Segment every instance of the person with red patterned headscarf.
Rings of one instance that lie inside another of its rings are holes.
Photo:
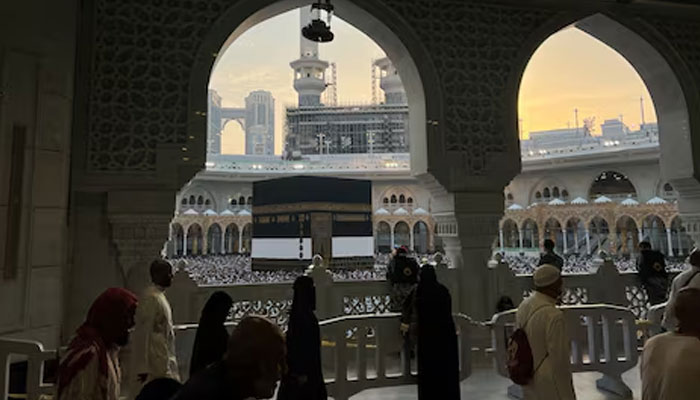
[[[110,288],[101,294],[90,307],[86,320],[78,329],[59,365],[57,400],[118,400],[120,394],[121,374],[118,358],[118,349],[127,344],[130,330],[134,325],[134,316],[137,304],[137,297],[129,291],[121,288]]]

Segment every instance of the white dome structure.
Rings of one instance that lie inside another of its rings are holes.
[[[548,203],[548,205],[552,205],[556,206],[561,205],[565,205],[566,203],[562,200],[558,198],[556,198],[552,200]]]
[[[227,209],[223,211],[222,211],[220,215],[223,216],[233,216],[235,215],[231,210]]]
[[[518,204],[515,204],[515,203],[506,208],[511,211],[523,210],[524,208]]]
[[[603,195],[599,197],[594,200],[594,203],[599,204],[607,203],[611,203],[612,201],[611,199]]]
[[[185,215],[199,215],[199,214],[196,210],[192,209],[188,209],[182,214]]]
[[[571,201],[571,204],[578,205],[588,204],[588,201],[585,199],[581,197],[577,197]]]
[[[396,215],[407,215],[409,214],[407,210],[402,207],[399,207],[399,208],[395,210],[393,214]]]
[[[429,214],[425,209],[421,208],[418,208],[413,211],[413,215],[427,215]]]
[[[250,216],[253,214],[249,211],[244,209],[245,210],[241,210],[238,214],[240,216]]]
[[[621,205],[626,206],[632,206],[639,205],[639,202],[634,199],[630,198],[628,198],[621,202]]]
[[[655,196],[647,201],[646,204],[654,205],[665,204],[668,202],[662,198]]]
[[[206,216],[215,216],[219,214],[215,212],[215,211],[211,209],[207,209],[203,214]]]
[[[390,215],[390,212],[384,208],[380,208],[375,211],[375,215]]]

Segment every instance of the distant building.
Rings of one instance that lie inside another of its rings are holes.
[[[251,92],[245,100],[246,108],[245,118],[246,148],[245,154],[250,155],[274,155],[274,119],[275,101],[270,92],[260,90]]]
[[[222,121],[222,105],[221,98],[215,90],[209,88],[208,93],[208,106],[207,115],[208,119],[207,130],[207,154],[221,154],[221,135],[223,130]]]

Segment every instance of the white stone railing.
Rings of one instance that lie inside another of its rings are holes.
[[[593,304],[605,304],[616,305],[629,308],[638,319],[643,320],[648,318],[647,314],[650,308],[647,295],[639,280],[637,272],[619,272],[613,261],[607,258],[596,260],[595,273],[585,274],[563,274],[564,286],[563,304],[568,305]],[[496,260],[488,262],[491,276],[492,293],[498,296],[505,295],[511,297],[516,305],[522,300],[525,295],[533,290],[532,274],[516,274],[512,272],[507,262]],[[669,279],[673,278],[677,273],[669,273]]]
[[[622,307],[607,305],[588,305],[584,306],[563,306],[567,331],[571,341],[571,372],[601,372],[604,376],[596,382],[597,387],[625,398],[632,398],[632,391],[624,382],[621,377],[623,373],[635,367],[638,361],[637,340],[637,329],[635,323],[635,317],[630,310]],[[497,372],[504,377],[508,377],[506,366],[507,348],[507,339],[514,330],[515,311],[509,311],[495,315],[491,322],[492,344],[495,354],[494,361]],[[513,384],[508,390],[509,395],[516,398],[522,398],[522,388]]]
[[[0,338],[0,398],[4,400],[9,398],[9,381],[10,367],[11,363],[16,362],[26,361],[28,365],[26,379],[26,386],[27,390],[26,399],[31,400],[39,400],[41,395],[51,395],[55,389],[55,385],[44,383],[44,362],[48,360],[55,360],[57,355],[55,350],[44,350],[41,343],[35,341],[4,338]]]
[[[349,315],[330,319],[320,322],[322,345],[322,362],[329,395],[338,400],[344,400],[364,390],[412,384],[416,383],[416,372],[411,363],[411,358],[403,344],[403,339],[400,333],[400,314],[388,313],[380,315]],[[471,375],[471,335],[472,321],[464,315],[456,314],[454,318],[457,329],[460,357],[460,380],[464,380]],[[176,346],[181,378],[187,379],[189,375],[189,366],[197,325],[176,325]],[[227,327],[232,328],[235,323],[228,323]]]
[[[229,294],[234,301],[231,320],[236,321],[249,314],[266,316],[284,327],[293,296],[292,283],[214,285],[198,286],[185,270],[181,269],[175,275],[172,286],[165,292],[173,309],[173,318],[176,324],[192,324],[197,322],[206,301],[215,291],[223,291]],[[324,267],[310,269],[307,274],[313,278],[316,286],[317,314],[321,320],[348,315],[373,314],[382,314],[390,311],[390,284],[386,281],[334,281],[331,274]],[[456,270],[440,264],[436,267],[439,280],[447,285],[455,302],[458,297],[456,282]]]

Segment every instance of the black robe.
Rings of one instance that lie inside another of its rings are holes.
[[[299,277],[295,283],[295,295],[286,335],[287,357],[287,364],[288,370],[287,374],[282,380],[277,396],[277,400],[327,400],[327,392],[322,372],[321,355],[321,341],[319,323],[313,311],[315,307],[315,290],[311,279],[307,277]]]
[[[203,370],[209,365],[222,360],[223,356],[226,351],[229,336],[224,324],[232,303],[230,296],[223,292],[215,292],[207,302],[202,312],[194,343],[190,365],[190,377]]]
[[[418,400],[460,400],[459,364],[458,341],[451,308],[451,299],[448,289],[436,281],[434,269],[423,267],[421,274],[421,280],[415,292],[415,297],[417,317],[418,354]]]

